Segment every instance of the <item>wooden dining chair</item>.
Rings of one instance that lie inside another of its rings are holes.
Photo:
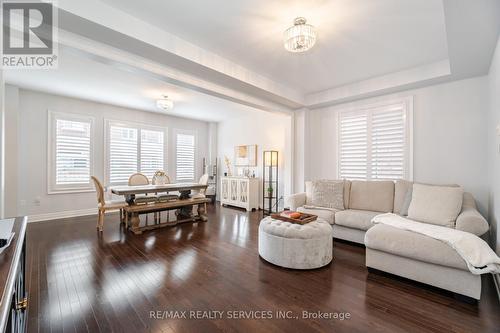
[[[141,173],[134,173],[129,177],[128,184],[130,186],[134,186],[149,185],[149,180],[147,176]],[[135,204],[146,204],[156,202],[158,201],[158,197],[155,195],[147,194],[144,194],[140,195],[136,195],[134,200]],[[146,222],[145,220],[147,226],[148,223],[148,214],[146,214]],[[157,220],[156,215],[156,213],[154,213],[154,217],[155,221]]]
[[[152,179],[151,183],[154,185],[161,185],[170,184],[171,182],[170,178],[164,171],[160,170],[156,171],[152,178]]]
[[[190,195],[191,198],[205,198],[206,196],[206,188],[204,189],[202,189],[194,191],[195,192]],[[208,185],[208,181],[209,177],[208,174],[203,174],[200,178],[198,184],[203,185]],[[207,209],[207,204],[205,203],[204,202],[205,213]],[[193,212],[196,207],[197,209],[197,204],[196,206],[193,206]]]
[[[147,176],[143,174],[138,172],[131,175],[128,180],[128,185],[131,186],[149,185],[149,180]]]
[[[129,177],[128,184],[130,186],[134,186],[149,185],[149,180],[147,176],[141,173],[135,173]],[[135,198],[135,203],[138,204],[146,204],[148,203],[157,201],[157,197],[154,195],[143,194],[145,195],[136,195]]]
[[[156,171],[152,179],[152,184],[155,185],[161,185],[170,184],[171,182],[170,177],[163,171],[160,170]],[[161,194],[157,194],[158,201],[165,201],[174,200],[178,198],[178,194],[160,193]]]
[[[206,187],[205,189],[196,190],[191,196],[193,198],[205,198],[206,191]],[[198,184],[203,185],[208,185],[208,181],[209,177],[208,174],[205,174],[200,177]]]
[[[160,170],[159,170],[157,171],[156,171],[152,178],[152,184],[155,185],[161,185],[170,184],[171,182],[170,178],[164,171]],[[159,193],[156,193],[158,201],[162,202],[166,201],[177,200],[178,198],[178,194],[163,193],[157,194]],[[155,216],[155,222],[157,223],[161,223],[161,212],[158,212]],[[170,214],[168,210],[166,212],[167,222],[169,222],[170,218]]]
[[[120,214],[120,222],[124,222],[125,218],[125,214],[123,208],[129,205],[125,201],[121,200],[112,200],[106,201],[104,195],[104,188],[99,180],[95,176],[90,176],[93,182],[96,190],[98,205],[98,214],[97,229],[101,232],[103,231],[104,215],[106,211],[114,211],[119,210]]]

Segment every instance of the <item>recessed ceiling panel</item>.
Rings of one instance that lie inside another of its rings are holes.
[[[448,58],[443,6],[442,0],[310,0],[306,1],[266,0],[240,0],[236,1],[218,0],[205,1],[193,0],[170,0],[166,1],[144,0],[101,0],[110,5],[196,45],[219,55],[279,82],[307,93],[315,92],[398,71],[432,63]],[[286,51],[283,46],[283,33],[297,16],[303,16],[317,29],[318,37],[316,45],[307,52],[295,54]]]

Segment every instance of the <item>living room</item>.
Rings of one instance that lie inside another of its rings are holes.
[[[140,1],[109,0],[20,2],[3,0],[0,141],[0,281],[3,288],[0,317],[2,331],[160,332],[265,331],[496,332],[500,330],[500,58],[500,0],[278,1]]]

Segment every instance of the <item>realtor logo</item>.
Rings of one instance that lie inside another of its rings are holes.
[[[57,29],[56,27],[57,15],[53,1],[49,2],[31,1],[5,0],[2,4],[2,68],[15,68],[44,69],[57,68]]]

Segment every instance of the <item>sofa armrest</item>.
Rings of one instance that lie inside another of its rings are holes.
[[[456,220],[456,229],[464,231],[469,232],[478,236],[481,236],[489,230],[489,225],[485,218],[479,213],[475,207],[467,206],[468,207],[463,207],[462,211],[459,215]]]
[[[300,207],[306,204],[306,193],[304,192],[302,193],[298,193],[290,195],[285,198],[285,207],[287,207],[294,211],[295,210],[299,207]]]

